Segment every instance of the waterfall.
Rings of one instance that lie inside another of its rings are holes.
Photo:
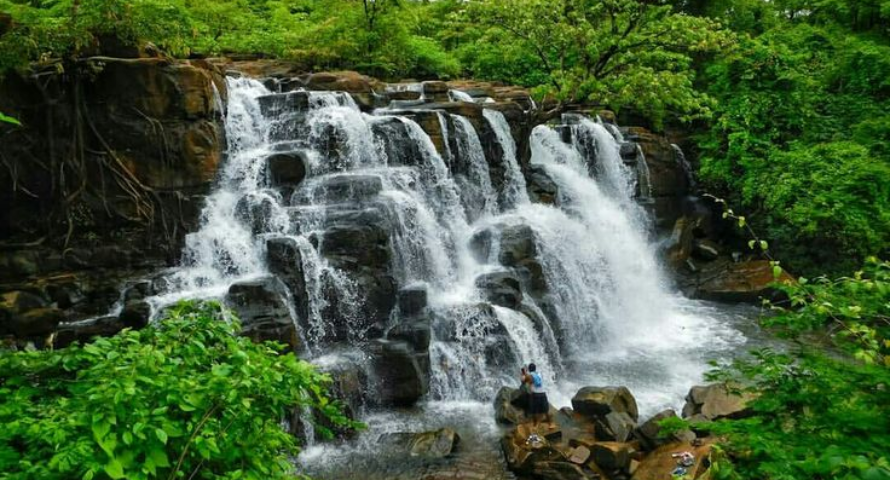
[[[509,124],[501,112],[491,109],[485,109],[482,113],[491,126],[503,151],[503,160],[505,172],[504,185],[502,195],[502,205],[507,209],[529,202],[526,182],[521,170],[516,153],[516,144],[511,133]]]
[[[514,384],[520,366],[535,362],[558,400],[578,382],[603,383],[591,374],[607,375],[591,365],[631,365],[663,356],[672,359],[662,381],[650,380],[641,396],[664,401],[678,396],[675,378],[701,374],[705,366],[689,359],[704,336],[720,337],[708,317],[670,291],[650,243],[648,218],[635,200],[638,175],[620,159],[621,135],[600,123],[580,116],[567,116],[561,126],[538,126],[531,132],[531,164],[541,168],[558,188],[559,207],[530,202],[509,123],[501,112],[486,107],[478,119],[428,110],[425,122],[412,111],[388,110],[363,113],[348,94],[333,92],[271,92],[257,80],[229,78],[225,125],[228,147],[218,181],[203,210],[201,228],[187,236],[182,265],[169,274],[168,289],[151,300],[156,309],[183,297],[222,298],[233,283],[273,274],[288,281],[287,302],[311,360],[339,345],[369,353],[377,340],[389,341],[390,330],[411,322],[427,321],[432,344],[419,348],[429,362],[429,400],[489,401],[500,386]],[[424,318],[401,318],[396,299],[403,288],[426,288]],[[276,184],[271,159],[282,154],[287,162],[300,162],[305,176]],[[502,158],[487,158],[476,124],[492,130]],[[271,261],[269,242],[284,242],[295,252],[293,262]],[[632,384],[637,375],[627,374],[616,381]],[[503,183],[492,181],[495,171],[503,171]],[[421,86],[402,87],[422,94]],[[570,142],[560,134],[570,130]]]

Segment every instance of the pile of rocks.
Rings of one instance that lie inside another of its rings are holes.
[[[690,423],[704,427],[664,434],[659,422],[678,415],[672,410],[663,411],[641,423],[635,398],[626,387],[584,387],[572,398],[572,408],[551,409],[552,421],[535,426],[527,420],[521,410],[513,405],[518,393],[510,388],[502,389],[495,401],[497,421],[515,426],[503,437],[501,444],[509,468],[519,475],[548,480],[576,479],[643,480],[669,480],[677,465],[677,456],[687,452],[692,456],[683,470],[693,478],[699,478],[709,467],[710,446],[714,442],[702,423],[723,418],[737,418],[748,413],[747,404],[752,398],[748,395],[742,395],[722,385],[692,387],[682,414]]]

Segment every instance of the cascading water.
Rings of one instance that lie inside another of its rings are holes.
[[[531,135],[531,163],[545,171],[558,189],[558,207],[530,202],[510,126],[501,112],[486,108],[478,120],[489,123],[502,158],[489,158],[471,119],[438,111],[432,116],[442,139],[439,149],[411,111],[384,110],[374,115],[363,113],[346,93],[292,92],[273,94],[258,81],[229,78],[226,126],[228,153],[216,190],[207,199],[201,228],[187,237],[183,266],[169,275],[169,290],[152,300],[156,308],[183,297],[223,297],[232,283],[273,274],[285,277],[291,314],[305,343],[303,354],[329,362],[331,348],[350,350],[337,361],[360,362],[368,378],[377,375],[368,359],[376,340],[387,341],[408,320],[392,299],[405,289],[425,289],[431,343],[428,348],[430,412],[440,412],[444,405],[484,412],[499,386],[515,384],[519,367],[535,361],[544,375],[554,404],[561,407],[580,385],[625,384],[632,389],[646,412],[675,404],[706,368],[705,357],[739,341],[738,334],[714,320],[711,311],[671,293],[649,241],[649,220],[635,199],[638,178],[620,157],[620,136],[602,124],[576,115],[566,119],[570,140],[550,126],[536,126]],[[293,185],[272,184],[269,160],[277,154],[302,163],[305,175]],[[295,252],[289,264],[267,262],[270,242],[288,246]],[[380,383],[369,382],[368,395],[373,398]]]

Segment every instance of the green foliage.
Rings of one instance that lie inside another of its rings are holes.
[[[632,0],[593,1],[587,0],[489,0],[469,4],[467,11],[470,21],[480,26],[471,36],[477,48],[470,47],[469,53],[483,53],[477,64],[474,55],[463,55],[469,70],[478,76],[489,76],[538,88],[540,92],[552,95],[558,102],[592,101],[615,107],[632,106],[649,115],[658,123],[671,113],[688,119],[709,114],[710,100],[693,88],[692,56],[719,50],[731,41],[716,22],[675,12],[670,5]],[[492,52],[506,51],[510,60],[517,60],[533,69],[531,73],[493,61]],[[517,76],[502,77],[513,72]]]
[[[739,360],[710,374],[711,380],[740,382],[759,395],[750,405],[754,412],[749,419],[716,422],[710,426],[714,433],[724,436],[728,462],[719,462],[714,478],[747,479],[803,479],[826,478],[876,480],[890,477],[890,356],[890,263],[871,258],[864,268],[852,276],[832,280],[822,277],[812,280],[801,278],[798,284],[776,285],[787,293],[790,303],[783,307],[773,306],[774,315],[764,319],[764,324],[780,331],[799,342],[804,334],[810,339],[814,333],[826,331],[832,344],[853,358],[826,353],[808,345],[782,354],[768,350],[754,351],[751,359]]]
[[[828,327],[837,345],[850,353],[862,363],[890,366],[890,263],[872,258],[868,260],[864,268],[854,273],[853,277],[843,277],[833,280],[823,276],[813,279],[801,278],[797,284],[777,286],[788,295],[791,304],[786,307],[773,306],[775,315],[765,319],[766,325],[781,328],[787,334],[794,336]]]
[[[241,328],[216,303],[182,304],[175,306],[160,323],[138,331],[125,331],[114,337],[56,351],[7,353],[0,356],[0,448],[0,469],[8,479],[126,478],[131,479],[167,478],[246,479],[292,478],[294,474],[289,458],[299,452],[295,439],[281,428],[281,421],[294,407],[315,408],[340,426],[350,423],[324,395],[328,379],[291,354],[280,354],[283,346],[270,343],[257,344],[236,334]]]
[[[754,353],[753,360],[736,362],[733,367],[714,374],[713,379],[744,378],[760,396],[750,404],[754,414],[747,419],[717,422],[709,427],[715,434],[724,436],[728,461],[718,462],[712,473],[715,479],[767,479],[782,480],[837,479],[890,480],[890,388],[890,369],[838,360],[810,350],[794,355],[762,350]]]
[[[0,123],[6,123],[18,126],[22,125],[21,124],[16,118],[8,116],[0,112]]]
[[[442,77],[455,76],[461,71],[458,62],[433,36],[426,25],[428,12],[444,16],[448,14],[448,2],[433,6],[424,2],[387,0],[366,1],[332,0],[220,0],[211,2],[202,0],[47,0],[24,3],[13,0],[0,0],[0,10],[12,14],[12,28],[0,37],[0,71],[26,66],[28,62],[101,53],[118,45],[136,46],[150,41],[172,56],[237,54],[255,54],[296,60],[304,64],[306,69],[329,68],[353,68],[384,77],[397,76]]]
[[[735,11],[728,7],[734,1],[724,1],[708,12],[727,16],[730,24],[739,24],[741,41],[738,50],[705,66],[706,89],[718,101],[716,120],[698,140],[702,152],[700,173],[708,190],[715,191],[751,213],[750,218],[760,232],[771,239],[776,255],[801,274],[814,275],[827,271],[835,274],[855,268],[869,255],[885,255],[890,241],[890,150],[886,149],[890,131],[886,112],[890,104],[890,47],[875,28],[847,17],[855,10],[861,13],[870,1],[856,6],[847,1],[779,2],[771,5],[761,2],[760,9],[772,9],[768,28],[756,28],[735,17],[754,8],[747,2],[737,2],[747,7]]]

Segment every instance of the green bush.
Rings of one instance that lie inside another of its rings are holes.
[[[851,276],[832,280],[825,277],[777,286],[788,294],[790,303],[782,307],[773,307],[775,314],[764,319],[765,324],[795,341],[786,353],[764,350],[755,351],[751,359],[741,360],[711,373],[710,379],[743,384],[759,395],[750,405],[753,412],[749,419],[719,421],[709,427],[715,433],[723,436],[727,462],[719,462],[714,471],[716,479],[763,479],[782,480],[837,479],[890,480],[890,308],[890,263],[870,258],[865,267]]]
[[[54,351],[4,353],[0,359],[0,472],[9,479],[140,479],[163,478],[234,479],[286,479],[296,475],[290,458],[299,452],[295,438],[283,430],[280,422],[296,408],[315,408],[339,426],[351,424],[324,395],[328,379],[291,354],[281,354],[282,344],[260,343],[238,336],[239,323],[214,303],[182,303],[171,309],[165,319],[140,331],[125,331],[115,337]]]

